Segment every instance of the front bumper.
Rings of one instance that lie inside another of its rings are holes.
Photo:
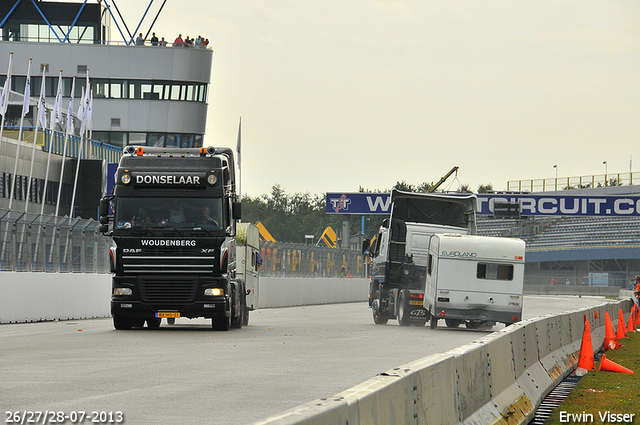
[[[200,317],[211,318],[223,316],[229,317],[230,312],[228,295],[213,300],[201,301],[197,301],[186,304],[148,304],[140,301],[120,300],[111,300],[111,312],[112,316],[139,318],[156,318],[156,313],[163,312],[168,312],[179,313],[179,317],[194,318]]]

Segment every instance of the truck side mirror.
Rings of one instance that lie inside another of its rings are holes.
[[[101,218],[104,216],[109,216],[110,202],[112,198],[113,197],[109,197],[105,196],[105,197],[101,198],[99,205],[99,213]],[[101,222],[102,224],[102,219]]]
[[[242,219],[241,218],[241,202],[233,202],[233,219],[238,220]]]
[[[370,240],[371,239],[364,239],[362,245],[362,254],[365,255],[369,254]]]

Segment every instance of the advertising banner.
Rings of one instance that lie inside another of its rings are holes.
[[[640,196],[587,196],[516,194],[476,194],[478,201],[477,210],[477,215],[493,215],[495,204],[516,203],[520,205],[520,216],[600,216],[619,217],[640,216]],[[390,193],[326,193],[326,213],[330,214],[385,215],[390,214]]]

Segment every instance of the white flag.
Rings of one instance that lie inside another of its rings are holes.
[[[57,123],[62,121],[62,114],[61,110],[62,106],[62,70],[59,74],[58,87],[57,92],[53,108],[51,116],[50,125],[50,129],[54,131],[54,128]]]
[[[67,112],[67,120],[66,133],[71,134],[73,130],[73,93],[72,93],[69,99],[69,104]]]
[[[22,111],[22,115],[20,116],[24,117],[28,114],[29,110],[30,96],[30,76],[28,71],[26,78],[24,96],[23,106]]]
[[[11,82],[12,74],[11,76],[12,68],[12,54],[11,52],[7,76],[3,88],[2,93],[0,96],[0,114],[4,116],[7,110],[11,86]]]
[[[83,120],[84,110],[84,99],[85,95],[84,86],[82,89],[82,95],[80,99],[79,105],[77,113],[77,119],[81,121]]]
[[[88,127],[91,119],[91,112],[90,108],[91,104],[91,97],[90,86],[88,82],[84,98],[82,99],[83,105],[83,113],[80,133],[82,134]]]
[[[39,122],[43,130],[46,126],[46,100],[45,91],[46,93],[45,84],[46,79],[44,70],[43,71],[42,81],[41,88],[39,103],[38,108],[38,119],[36,123],[36,127]]]

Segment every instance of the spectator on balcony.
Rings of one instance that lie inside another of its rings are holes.
[[[152,33],[151,44],[153,46],[158,46],[159,42],[158,38],[155,33],[155,32]]]
[[[144,39],[142,34],[141,32],[137,38],[136,38],[135,42],[136,46],[140,46],[144,45]]]
[[[181,36],[181,34],[179,34],[177,38],[174,40],[173,47],[182,47],[184,42]]]

